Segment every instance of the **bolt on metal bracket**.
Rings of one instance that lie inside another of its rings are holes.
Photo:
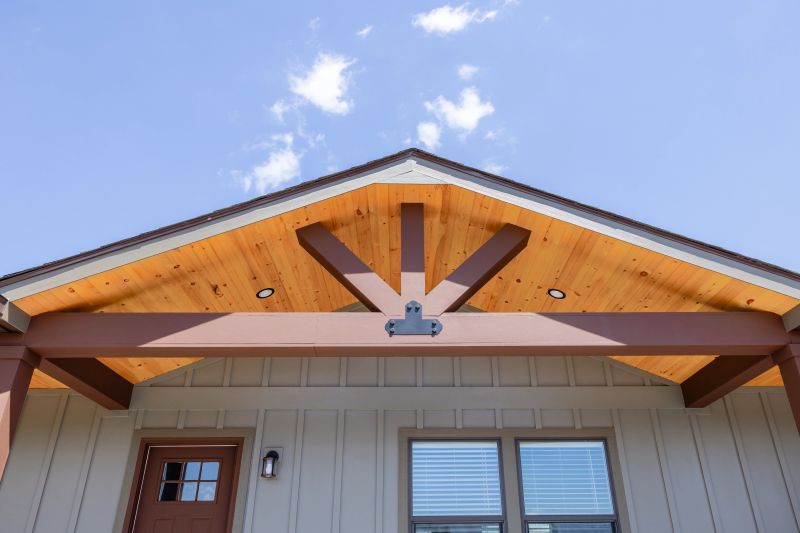
[[[435,336],[441,332],[443,327],[441,323],[436,319],[422,319],[421,303],[412,300],[405,305],[405,319],[391,319],[386,323],[385,328],[390,337],[396,335],[426,335]]]

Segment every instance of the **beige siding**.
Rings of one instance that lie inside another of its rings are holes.
[[[675,388],[599,358],[546,358],[416,358],[242,359],[207,361],[137,388],[131,412],[109,413],[77,395],[60,391],[33,392],[29,395],[0,492],[0,532],[113,532],[118,515],[136,430],[181,430],[247,428],[257,437],[256,451],[246,457],[242,472],[249,490],[239,495],[243,510],[239,523],[244,531],[339,533],[354,531],[398,531],[400,428],[560,428],[565,434],[574,429],[602,428],[614,433],[621,475],[632,530],[640,533],[798,531],[800,484],[800,440],[782,389],[755,389],[739,392],[705,410],[683,410]],[[282,448],[279,480],[265,482],[254,475],[262,446]]]

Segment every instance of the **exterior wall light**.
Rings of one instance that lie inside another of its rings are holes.
[[[264,456],[261,463],[261,477],[268,479],[275,478],[277,477],[277,463],[279,459],[279,455],[277,451],[273,450],[269,450]]]

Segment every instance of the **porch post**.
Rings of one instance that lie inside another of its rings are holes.
[[[38,363],[39,357],[21,346],[0,347],[0,479],[1,481],[9,454],[14,434],[23,406],[34,368]]]
[[[773,355],[773,360],[779,367],[781,375],[798,431],[800,432],[800,344],[790,344]]]

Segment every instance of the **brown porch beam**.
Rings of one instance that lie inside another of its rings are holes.
[[[387,317],[377,313],[335,313],[149,313],[51,313],[34,317],[27,333],[20,335],[0,334],[0,344],[21,344],[46,358],[275,356],[512,355],[722,355],[741,356],[770,355],[789,343],[792,334],[785,331],[780,316],[762,312],[611,313],[447,313],[439,317],[444,329],[436,336],[414,335],[389,337],[384,328]]]
[[[401,208],[401,294],[403,303],[414,300],[422,302],[425,296],[425,266],[424,243],[424,206],[420,203],[402,203]]]
[[[39,365],[40,370],[105,408],[112,410],[128,410],[133,389],[133,384],[96,359],[84,358],[59,358],[57,359],[42,359]]]
[[[381,278],[342,243],[321,223],[315,223],[299,229],[296,232],[300,245],[311,255],[350,292],[371,311],[380,311],[385,314],[401,315],[404,307],[400,296]]]
[[[790,405],[796,424],[798,430],[800,433],[800,344],[790,344],[781,349],[773,355],[774,362],[778,365]]]
[[[39,358],[24,346],[0,346],[0,480],[7,462],[16,428],[20,417],[34,368],[38,364]]]
[[[682,383],[681,387],[686,407],[693,408],[705,407],[741,386],[745,384],[772,367],[774,363],[771,356],[759,355],[755,356],[724,356],[718,357],[691,376]]]
[[[431,291],[427,296],[423,305],[423,314],[427,316],[436,316],[446,312],[457,310],[462,305],[507,264],[526,246],[530,234],[529,230],[510,224],[505,224],[502,228]]]

